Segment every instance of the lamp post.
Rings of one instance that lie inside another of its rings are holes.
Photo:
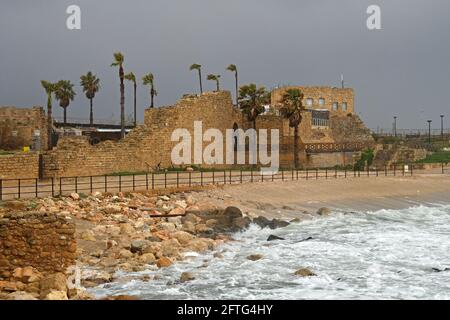
[[[428,136],[429,144],[431,144],[431,126],[432,120],[427,120],[428,124],[428,130],[429,128]]]
[[[440,115],[441,121],[441,138],[443,138],[444,134],[444,127],[443,125],[444,115]]]
[[[397,116],[392,117],[394,118],[394,137],[397,137]]]

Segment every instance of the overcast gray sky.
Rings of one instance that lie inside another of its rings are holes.
[[[119,93],[117,70],[110,67],[113,51],[124,52],[126,71],[134,71],[140,79],[145,72],[154,73],[159,94],[156,101],[157,106],[173,104],[183,94],[198,90],[197,75],[188,70],[191,63],[203,64],[203,73],[222,73],[222,88],[233,89],[233,75],[224,69],[232,62],[238,66],[241,84],[252,82],[269,87],[285,84],[338,86],[340,74],[344,72],[347,85],[355,89],[357,111],[370,127],[391,127],[393,115],[399,116],[399,127],[425,128],[427,118],[433,119],[437,127],[442,113],[450,117],[450,40],[450,0],[182,0],[0,0],[0,104],[27,107],[46,104],[46,97],[40,85],[40,79],[51,80],[68,79],[77,84],[77,97],[68,110],[68,117],[89,118],[89,104],[79,86],[79,76],[91,70],[102,79],[102,89],[94,100],[94,117],[104,119],[119,117]],[[380,5],[382,12],[382,30],[370,31],[366,28],[366,9],[371,4]],[[73,31],[66,28],[66,8],[72,4],[80,5],[82,14],[82,29]],[[149,103],[148,90],[140,85],[138,91],[139,118],[143,119],[143,110]],[[132,113],[132,90],[129,84],[126,89],[126,113]],[[209,90],[214,89],[214,83],[204,80],[204,87]],[[56,106],[56,116],[62,115],[62,109]]]

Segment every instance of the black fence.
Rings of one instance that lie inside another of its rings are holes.
[[[116,192],[127,191],[139,191],[198,186],[236,184],[260,182],[324,179],[354,178],[388,176],[412,176],[414,173],[424,171],[423,166],[418,164],[400,165],[396,164],[382,168],[373,168],[365,170],[331,169],[319,169],[291,170],[281,169],[276,173],[269,174],[263,173],[258,169],[246,170],[201,171],[189,172],[184,171],[176,172],[164,172],[127,175],[112,175],[65,177],[46,179],[0,179],[0,200],[4,200],[50,196],[68,195],[72,193]],[[450,173],[450,166],[442,164],[426,171],[428,173],[441,174]]]

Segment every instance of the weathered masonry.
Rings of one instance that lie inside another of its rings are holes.
[[[54,150],[43,152],[40,166],[36,165],[43,177],[59,177],[97,175],[125,172],[151,171],[158,166],[163,168],[172,166],[171,157],[172,148],[178,143],[171,141],[171,134],[175,129],[185,128],[193,135],[194,121],[203,121],[203,132],[210,128],[218,129],[225,135],[227,129],[249,129],[251,125],[240,111],[233,106],[230,91],[208,92],[201,95],[186,95],[173,106],[146,109],[144,123],[135,128],[122,141],[104,141],[92,146],[86,137],[62,137]],[[352,164],[361,150],[373,144],[373,139],[364,124],[354,112],[354,94],[352,89],[341,89],[325,87],[298,87],[304,94],[304,104],[306,108],[300,128],[300,156],[302,168],[327,167]],[[289,127],[288,120],[281,118],[276,110],[285,88],[280,88],[272,91],[272,109],[257,118],[257,129],[278,129],[280,133],[280,166],[287,168],[293,165],[293,128]],[[205,147],[210,142],[204,142]]]

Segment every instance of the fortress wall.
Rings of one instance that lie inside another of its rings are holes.
[[[271,103],[274,107],[279,104],[285,91],[289,89],[299,89],[304,94],[303,107],[314,109],[327,109],[331,112],[341,114],[354,113],[354,92],[352,88],[348,88],[318,87],[289,86],[272,90]],[[338,102],[339,106],[338,111],[333,111],[333,102]],[[312,97],[313,101],[313,106],[307,106],[307,99]],[[319,99],[322,98],[326,101],[323,106],[319,106]],[[342,103],[347,102],[347,111],[342,110]]]
[[[25,146],[32,146],[35,132],[39,131],[41,143],[40,141],[41,146],[40,150],[46,150],[47,146],[47,127],[46,116],[43,108],[41,107],[26,108],[6,107],[0,107],[0,149],[9,150],[17,150],[21,149]]]
[[[209,92],[199,96],[187,96],[178,101],[175,106],[147,109],[145,113],[145,120],[144,124],[134,129],[122,141],[107,141],[91,146],[84,137],[65,137],[60,140],[56,148],[44,155],[44,177],[100,175],[126,171],[130,172],[149,171],[153,169],[159,164],[163,167],[168,167],[172,165],[171,154],[173,148],[179,141],[171,141],[172,132],[176,129],[187,129],[192,137],[192,144],[194,137],[194,121],[203,121],[203,132],[210,128],[217,128],[225,135],[225,129],[232,129],[235,122],[241,129],[243,121],[241,113],[234,109],[232,105],[231,94],[225,90],[221,92]],[[203,147],[211,143],[204,141]],[[193,161],[193,150],[191,160]],[[209,165],[201,165],[205,167]]]
[[[0,155],[0,179],[8,179],[31,178],[39,178],[39,157],[38,153],[34,152],[30,152],[28,153],[21,153],[6,155]]]

